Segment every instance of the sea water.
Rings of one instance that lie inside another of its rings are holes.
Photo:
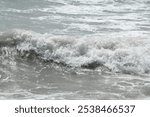
[[[0,99],[97,99],[149,99],[150,95],[150,0],[0,0]]]

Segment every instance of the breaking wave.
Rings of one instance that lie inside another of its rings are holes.
[[[24,58],[34,59],[32,58],[36,56],[36,59],[40,59],[41,61],[52,62],[59,64],[62,64],[69,67],[84,68],[96,70],[103,67],[108,71],[117,73],[136,74],[148,74],[150,71],[150,40],[147,38],[129,38],[123,37],[110,38],[111,36],[107,37],[99,36],[93,36],[88,37],[88,36],[80,38],[61,36],[56,36],[48,34],[40,34],[35,32],[23,30],[15,30],[7,32],[0,32],[0,59],[4,58],[4,56],[8,56],[9,59],[13,58],[13,59],[17,56]]]

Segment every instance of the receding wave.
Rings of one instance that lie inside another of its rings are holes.
[[[69,37],[61,36],[56,36],[48,34],[40,34],[35,32],[23,30],[12,30],[14,31],[4,32],[0,33],[0,59],[4,58],[4,56],[8,56],[9,59],[14,58],[16,55],[23,58],[27,58],[31,59],[34,57],[43,61],[52,62],[70,67],[82,68],[91,69],[95,70],[103,68],[108,71],[118,73],[137,74],[148,74],[150,71],[150,53],[149,51],[150,47],[150,43],[149,39],[143,38],[106,38],[98,36],[78,38]]]

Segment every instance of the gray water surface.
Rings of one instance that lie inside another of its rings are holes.
[[[150,44],[150,0],[54,0],[0,0],[0,99],[148,99],[150,95]]]

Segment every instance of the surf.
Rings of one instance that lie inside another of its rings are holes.
[[[1,32],[0,37],[0,44],[1,56],[4,55],[5,51],[15,51],[14,53],[23,58],[33,59],[34,58],[42,60],[40,61],[49,62],[47,61],[52,62],[63,65],[69,67],[89,69],[95,70],[102,67],[106,69],[109,71],[117,73],[134,74],[140,73],[143,74],[149,74],[150,70],[150,62],[148,58],[150,58],[149,47],[150,49],[149,41],[148,39],[140,38],[126,38],[122,39],[118,38],[112,39],[114,38],[98,37],[87,37],[77,38],[62,36],[55,36],[47,34],[42,34],[31,31],[23,30],[16,30],[18,29],[7,32]],[[13,53],[11,52],[7,52],[11,54]],[[10,50],[7,48],[11,48]],[[16,55],[11,55],[14,56]]]

